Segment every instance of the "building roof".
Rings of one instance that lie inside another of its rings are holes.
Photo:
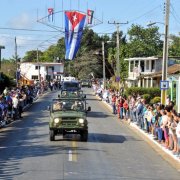
[[[136,57],[123,59],[128,61],[141,60],[156,60],[160,58],[156,57],[152,56],[153,57]]]
[[[180,73],[180,64],[175,64],[173,65],[168,67],[167,72],[168,75],[176,74]],[[149,74],[141,75],[141,77],[161,77],[162,75],[162,70],[154,73]]]
[[[21,64],[27,64],[40,65],[63,65],[64,63],[50,62],[21,62]]]

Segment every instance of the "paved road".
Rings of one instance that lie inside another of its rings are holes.
[[[48,125],[48,117],[49,113],[46,108],[52,98],[57,96],[57,92],[51,93],[36,101],[24,115],[23,119],[12,124],[2,132],[0,132],[0,179],[31,180],[117,180],[121,179],[134,180],[179,180],[180,174],[177,170],[172,167],[165,161],[145,142],[138,136],[131,131],[126,125],[121,122],[108,111],[104,105],[93,96],[90,89],[85,89],[86,93],[87,93],[88,105],[92,107],[92,111],[88,113],[89,125],[89,138],[88,142],[80,142],[78,136],[66,136],[66,139],[62,140],[61,137],[57,137],[55,142],[49,142]]]

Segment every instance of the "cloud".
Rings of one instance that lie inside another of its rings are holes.
[[[22,14],[11,19],[8,23],[11,27],[16,28],[28,28],[32,27],[35,22],[33,21],[32,16],[31,16],[26,13],[22,13]]]

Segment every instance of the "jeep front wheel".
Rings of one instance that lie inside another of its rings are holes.
[[[54,130],[50,130],[49,135],[50,133],[50,141],[54,141],[55,139],[55,135]]]
[[[87,142],[88,138],[88,131],[87,130],[82,132],[81,133],[81,141],[86,142]]]

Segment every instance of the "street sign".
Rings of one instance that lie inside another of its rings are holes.
[[[169,89],[169,81],[160,81],[160,88],[161,90],[165,90]]]

